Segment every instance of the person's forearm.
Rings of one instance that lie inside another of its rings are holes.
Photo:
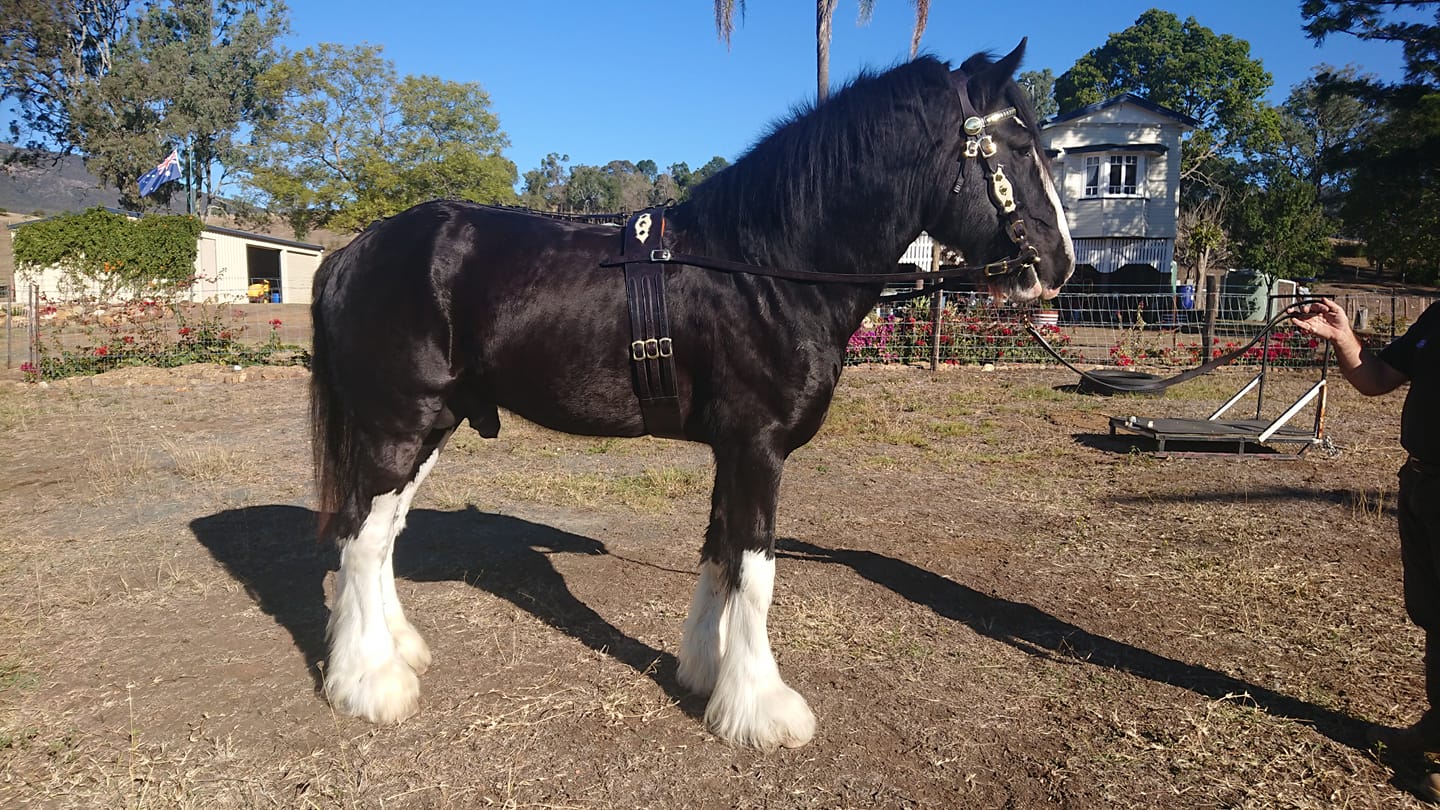
[[[1387,372],[1390,368],[1372,352],[1364,348],[1356,334],[1349,330],[1331,341],[1336,355],[1337,364],[1346,380],[1359,392],[1368,396],[1373,396],[1387,393],[1397,387]]]

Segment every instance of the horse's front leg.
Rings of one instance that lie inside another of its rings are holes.
[[[697,694],[710,694],[705,722],[717,736],[732,742],[767,750],[805,745],[814,735],[816,721],[804,698],[782,681],[771,652],[766,629],[774,582],[774,525],[783,455],[773,448],[748,447],[739,449],[716,449],[716,481],[712,499],[712,514],[702,553],[700,578],[684,628],[678,674],[681,684]]]

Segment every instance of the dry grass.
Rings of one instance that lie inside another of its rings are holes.
[[[782,553],[770,633],[782,671],[818,711],[822,734],[806,749],[763,756],[714,741],[674,686],[673,666],[713,477],[705,449],[652,440],[622,441],[565,437],[506,416],[499,440],[459,432],[421,493],[412,523],[440,536],[408,536],[401,599],[437,654],[416,718],[383,730],[332,713],[316,694],[309,657],[323,653],[325,563],[310,556],[301,382],[0,391],[0,429],[27,437],[1,449],[0,540],[0,806],[119,807],[881,807],[1370,808],[1419,806],[1389,782],[1404,771],[1351,743],[1324,718],[1403,723],[1421,701],[1419,635],[1403,616],[1393,535],[1396,400],[1365,400],[1336,387],[1329,426],[1344,454],[1285,463],[1160,460],[1104,435],[1107,414],[1141,411],[1203,417],[1245,382],[1238,374],[1186,383],[1162,399],[1081,397],[1065,390],[1073,374],[1022,370],[849,370],[823,433],[788,465],[778,531],[813,551]],[[1290,397],[1310,379],[1278,374],[1266,396]]]

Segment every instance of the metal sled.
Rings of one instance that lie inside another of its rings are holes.
[[[1324,423],[1329,354],[1327,349],[1320,379],[1282,413],[1271,422],[1260,418],[1267,364],[1239,392],[1206,419],[1184,419],[1129,416],[1109,418],[1110,436],[1121,430],[1150,437],[1156,441],[1156,454],[1162,456],[1208,456],[1232,447],[1234,455],[1254,458],[1297,459],[1314,446],[1324,444]],[[1253,390],[1257,392],[1256,417],[1252,419],[1223,419],[1223,415]],[[1286,426],[1290,421],[1312,401],[1316,401],[1314,420],[1309,430]],[[1296,453],[1266,454],[1246,453],[1247,447],[1268,444],[1300,445]],[[1216,445],[1216,450],[1167,453],[1167,441]]]

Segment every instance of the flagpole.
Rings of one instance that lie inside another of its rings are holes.
[[[194,183],[193,154],[193,135],[187,136],[186,147],[187,197],[187,214],[195,215],[196,201]]]

